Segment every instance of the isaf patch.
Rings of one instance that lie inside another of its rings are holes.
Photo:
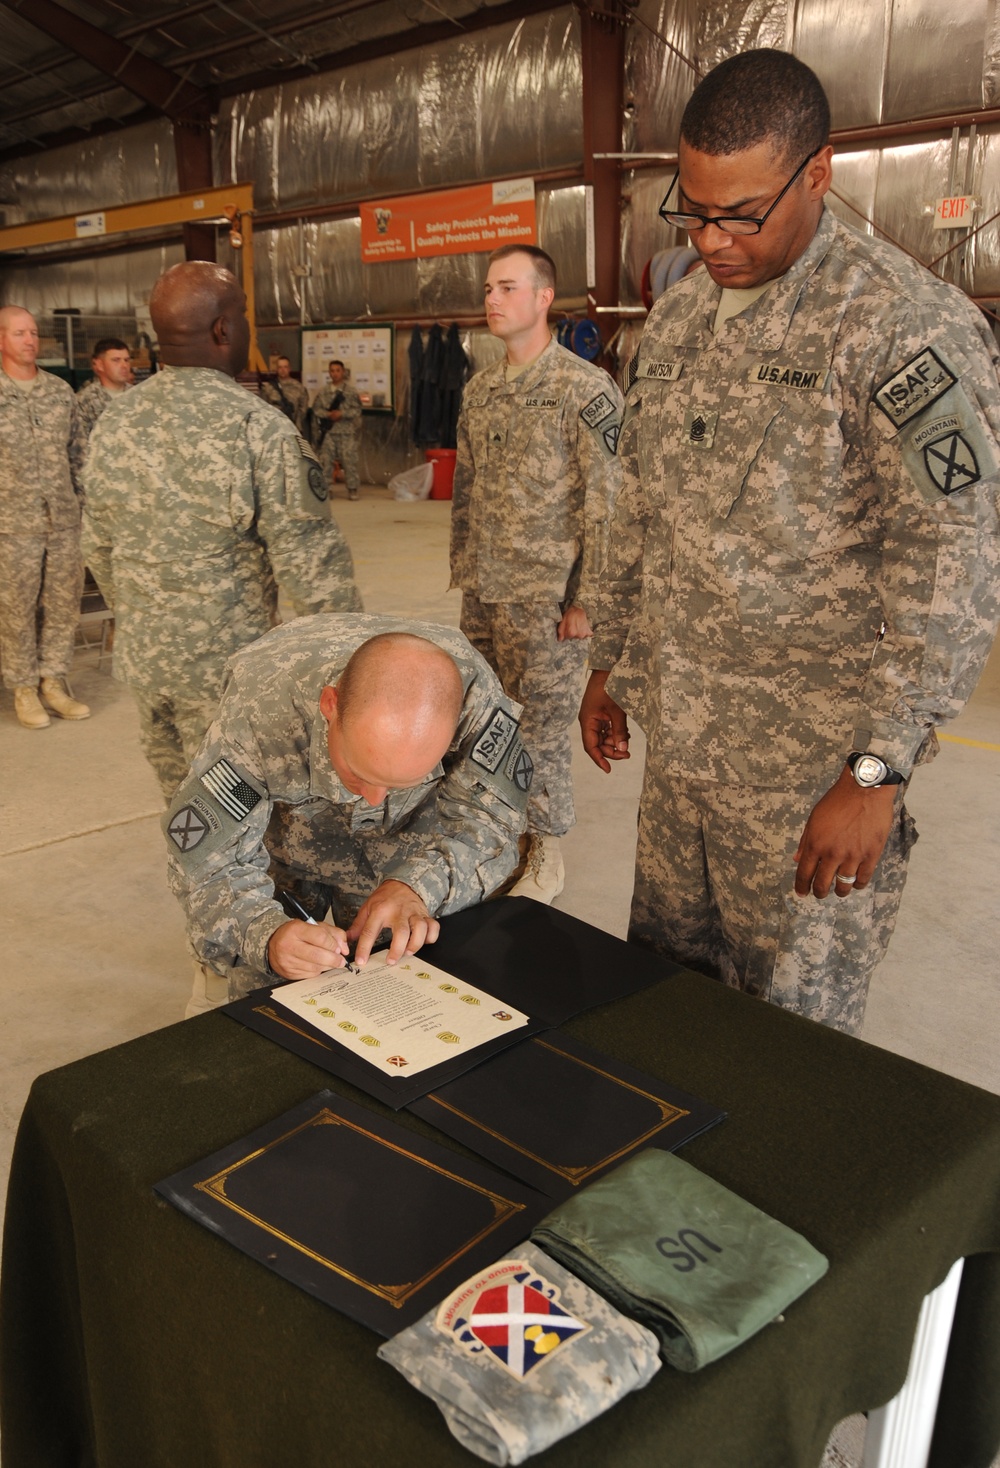
[[[595,434],[609,457],[613,457],[617,450],[618,439],[621,427],[621,419],[617,405],[607,393],[602,392],[588,403],[580,412],[580,418]]]
[[[470,753],[471,760],[492,774],[496,773],[508,751],[519,727],[516,719],[506,711],[498,707],[493,710],[486,727],[477,739]]]
[[[263,793],[238,772],[226,759],[220,759],[200,777],[201,783],[224,810],[238,822],[243,822],[263,797]]]
[[[559,1302],[560,1290],[521,1261],[507,1260],[492,1267],[462,1285],[438,1307],[434,1324],[460,1350],[502,1368],[519,1381],[591,1329],[590,1323],[569,1312]]]
[[[877,387],[871,400],[896,428],[900,428],[930,406],[957,384],[957,377],[932,348],[927,347],[914,356],[895,374]]]
[[[324,474],[319,464],[310,464],[307,471],[307,480],[310,491],[319,502],[324,502],[328,499],[329,491]]]

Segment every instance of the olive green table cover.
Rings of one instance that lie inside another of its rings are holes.
[[[17,1137],[6,1216],[0,1314],[3,1468],[381,1468],[404,1461],[453,1468],[475,1462],[449,1435],[435,1406],[376,1358],[379,1337],[292,1286],[155,1196],[152,1185],[328,1086],[384,1115],[381,1105],[219,1013],[164,1029],[39,1077],[32,1090]],[[933,1468],[987,1468],[1000,1440],[1000,1098],[761,1003],[666,963],[662,982],[568,1021],[572,1036],[728,1110],[729,1120],[686,1145],[684,1159],[809,1239],[830,1261],[830,1271],[775,1325],[694,1376],[664,1367],[648,1386],[537,1459],[552,1468],[816,1468],[832,1425],[848,1414],[884,1404],[903,1384],[920,1304],[960,1256],[972,1256],[965,1270],[932,1456]],[[553,913],[554,939],[570,925],[586,940],[587,926]],[[429,1124],[399,1111],[397,1123],[433,1137]],[[628,967],[633,951],[620,943],[617,961]]]

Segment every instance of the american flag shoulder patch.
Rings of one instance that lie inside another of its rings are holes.
[[[220,759],[200,776],[202,785],[234,820],[242,822],[263,797],[263,792],[257,789],[246,777],[241,774],[225,759]]]

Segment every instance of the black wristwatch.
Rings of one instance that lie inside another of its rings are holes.
[[[903,783],[906,777],[901,773],[892,769],[886,762],[876,755],[864,752],[852,752],[847,759],[847,763],[857,784],[863,788],[876,788],[886,785],[894,785]]]

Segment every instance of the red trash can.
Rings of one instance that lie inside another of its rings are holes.
[[[434,476],[429,498],[436,500],[451,500],[453,495],[453,484],[456,456],[456,449],[432,449],[425,452],[426,460],[433,464]]]

